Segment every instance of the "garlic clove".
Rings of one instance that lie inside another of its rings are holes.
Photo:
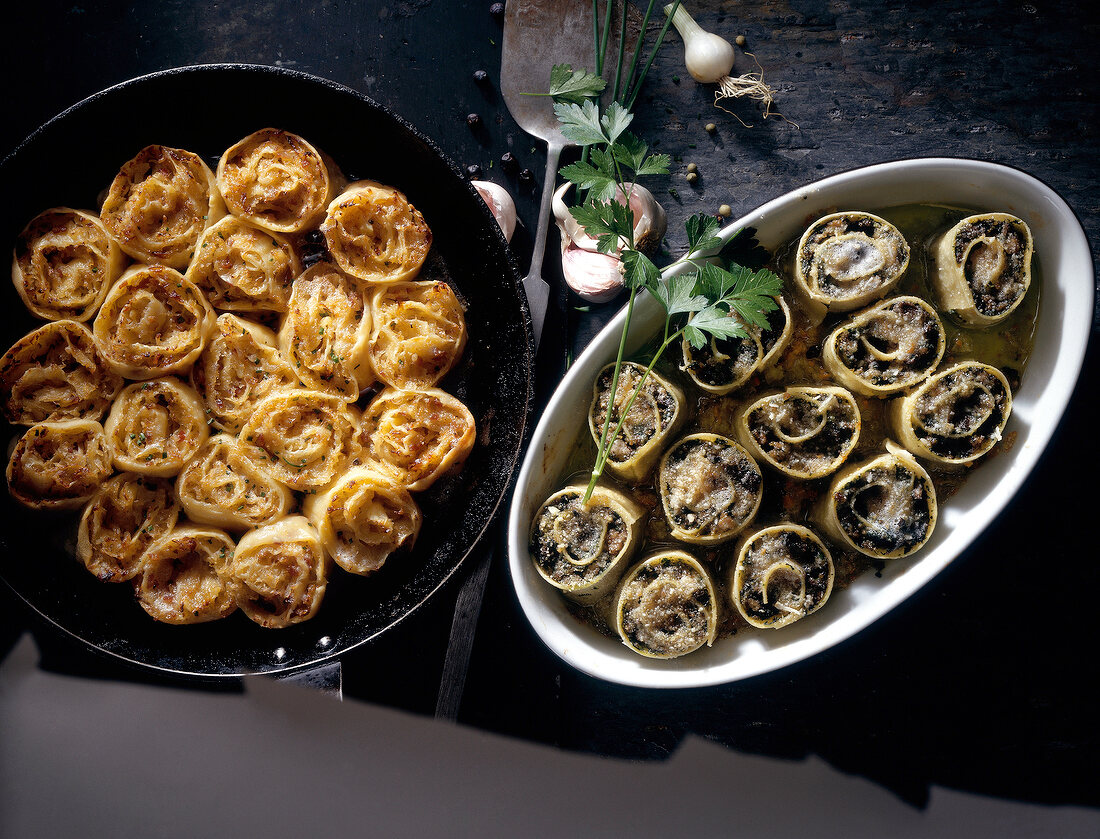
[[[617,190],[616,199],[621,203],[627,203],[631,210],[634,220],[633,234],[636,248],[644,252],[651,253],[657,248],[667,229],[667,217],[664,209],[649,190],[643,186],[635,184],[627,202],[621,189]],[[572,217],[564,197],[573,184],[565,182],[555,191],[552,203],[552,210],[557,224],[563,236],[568,239],[578,248],[595,253],[598,249],[596,238],[587,235],[583,227]]]
[[[576,247],[570,240],[562,236],[562,267],[564,278],[571,289],[584,300],[595,303],[607,302],[616,296],[624,287],[620,271],[621,261],[616,257]]]
[[[516,208],[513,200],[508,191],[496,183],[483,181],[471,181],[471,183],[489,208],[497,222],[505,238],[509,243],[513,235],[517,220]]]

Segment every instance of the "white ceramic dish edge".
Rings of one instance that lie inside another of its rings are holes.
[[[620,312],[576,360],[550,400],[536,428],[519,473],[510,511],[508,534],[510,573],[521,606],[539,638],[563,660],[589,675],[625,685],[656,688],[681,688],[723,684],[778,669],[816,654],[858,633],[916,592],[958,556],[992,523],[1024,482],[1055,431],[1073,391],[1082,366],[1090,330],[1094,289],[1092,258],[1084,232],[1070,207],[1049,186],[1019,170],[987,162],[950,158],[922,158],[878,164],[835,175],[785,194],[722,229],[726,239],[742,228],[756,228],[759,242],[770,250],[795,237],[812,217],[830,208],[871,210],[911,203],[938,203],[1012,212],[1025,219],[1032,228],[1044,280],[1034,352],[1026,370],[1007,431],[1016,434],[1014,445],[978,468],[960,491],[942,506],[940,520],[930,542],[912,558],[888,562],[880,579],[867,574],[834,595],[822,610],[783,630],[747,633],[718,641],[714,646],[668,662],[639,657],[617,640],[605,637],[570,614],[561,597],[538,576],[529,557],[528,540],[532,512],[557,488],[554,484],[586,415],[596,372],[614,358],[626,311]],[[631,337],[634,346],[657,329],[662,319],[660,306],[645,294],[636,302]]]

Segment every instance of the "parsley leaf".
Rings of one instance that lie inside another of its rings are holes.
[[[638,288],[645,288],[655,295],[659,295],[663,287],[660,281],[660,271],[649,258],[639,251],[628,249],[622,252],[621,257],[624,269],[623,277],[625,286],[629,289]]]
[[[588,235],[596,238],[599,251],[606,254],[615,254],[621,245],[631,243],[633,228],[633,215],[628,207],[616,201],[596,201],[592,196],[583,204],[569,209],[572,216],[583,227]]]
[[[596,104],[589,99],[580,104],[561,102],[555,104],[554,111],[560,123],[563,136],[580,146],[587,146],[612,142],[604,133],[604,130]]]
[[[721,239],[716,235],[719,229],[719,224],[716,218],[703,214],[695,214],[686,221],[686,229],[688,237],[688,253],[697,253],[701,251],[713,249],[722,245]]]
[[[606,81],[599,76],[582,69],[574,71],[569,64],[557,64],[551,70],[549,94],[556,100],[580,104],[584,101],[598,96],[606,87]]]
[[[694,274],[688,273],[668,278],[666,282],[658,285],[656,290],[650,289],[651,293],[660,301],[666,310],[669,318],[676,315],[702,311],[706,307],[708,302],[706,298],[695,291],[696,283]]]

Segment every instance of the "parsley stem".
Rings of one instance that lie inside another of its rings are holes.
[[[646,64],[642,72],[625,103],[626,110],[632,110],[646,76],[656,56],[658,50],[671,24],[671,17],[680,5],[680,0],[675,0],[671,10],[653,46]]]

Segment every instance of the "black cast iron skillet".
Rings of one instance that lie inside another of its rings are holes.
[[[72,555],[77,515],[34,515],[0,492],[0,578],[47,623],[102,653],[166,674],[213,679],[262,672],[272,673],[319,665],[374,638],[406,617],[442,587],[483,537],[509,487],[522,448],[532,395],[533,340],[530,319],[513,259],[492,217],[458,169],[427,137],[369,98],[330,81],[270,66],[216,65],[173,69],[136,79],[91,96],[43,125],[0,164],[0,242],[9,254],[20,229],[37,213],[54,205],[98,210],[97,195],[108,186],[120,166],[146,145],[155,143],[193,150],[213,165],[223,150],[252,131],[271,126],[298,133],[332,157],[350,179],[369,178],[399,187],[425,216],[435,236],[427,273],[447,277],[467,307],[469,340],[460,366],[441,384],[469,406],[478,423],[478,441],[462,472],[418,496],[426,521],[413,552],[395,556],[372,578],[359,578],[335,568],[318,615],[304,624],[281,630],[260,629],[240,613],[208,624],[177,627],[155,623],[138,605],[128,584],[100,584]],[[27,313],[10,282],[3,282],[0,317],[4,349],[39,323]],[[2,427],[6,444],[24,429]]]

